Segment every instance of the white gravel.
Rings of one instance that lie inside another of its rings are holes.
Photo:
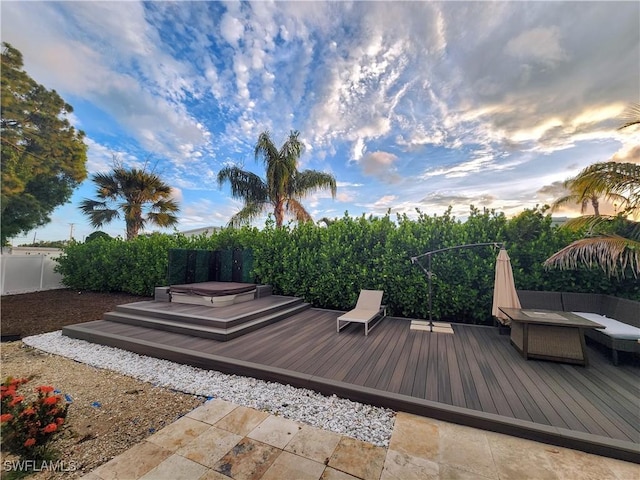
[[[380,446],[388,447],[396,414],[388,409],[375,407],[332,396],[328,397],[307,389],[301,389],[277,383],[201,369],[164,360],[143,356],[123,350],[62,336],[61,330],[40,335],[23,338],[23,343],[46,352],[66,357],[91,366],[112,370],[152,384],[190,394],[211,398],[219,398],[240,405],[256,409],[362,440]]]

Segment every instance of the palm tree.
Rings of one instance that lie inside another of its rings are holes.
[[[592,165],[583,170],[574,180],[593,192],[602,192],[606,198],[613,199],[620,202],[620,211],[617,216],[603,215],[583,216],[566,222],[565,227],[578,230],[586,227],[589,233],[587,237],[574,242],[553,255],[544,262],[547,268],[575,269],[580,264],[589,266],[598,265],[609,276],[623,276],[628,268],[636,278],[640,272],[640,223],[634,220],[640,212],[640,165],[629,163],[605,162]]]
[[[611,162],[594,164],[584,169],[575,177],[568,179],[562,184],[571,192],[557,200],[550,206],[553,212],[566,203],[581,204],[581,214],[585,213],[590,203],[594,210],[594,216],[600,217],[599,198],[603,196],[615,202],[618,207],[629,208],[629,199],[623,195],[633,182],[636,175],[634,171],[637,166],[630,164]]]
[[[292,215],[298,222],[311,221],[312,217],[300,202],[301,198],[316,190],[329,188],[334,199],[336,194],[336,182],[333,175],[313,170],[298,171],[297,166],[298,160],[304,149],[303,144],[299,141],[299,131],[291,131],[288,138],[279,150],[272,141],[269,132],[265,131],[259,135],[254,152],[256,161],[262,160],[266,169],[266,180],[257,175],[234,166],[225,167],[218,174],[218,182],[221,187],[226,181],[230,182],[232,197],[244,200],[244,207],[230,219],[229,226],[237,226],[248,223],[262,214],[268,209],[273,211],[277,227],[281,227],[286,213]]]
[[[178,220],[176,214],[179,210],[179,206],[171,197],[171,187],[162,181],[156,174],[148,172],[144,169],[127,169],[117,162],[111,173],[97,173],[92,176],[92,181],[96,184],[98,200],[85,199],[81,204],[80,209],[88,216],[93,227],[99,228],[117,218],[123,213],[126,226],[127,240],[137,237],[140,230],[144,229],[148,223],[160,227],[169,227],[177,224]]]
[[[561,206],[568,204],[581,204],[580,214],[585,214],[590,203],[593,208],[595,216],[600,216],[599,207],[599,195],[603,192],[593,192],[588,190],[585,185],[581,185],[578,176],[567,180],[562,183],[564,187],[569,190],[569,193],[553,202],[551,206],[551,211],[554,212],[558,210]]]

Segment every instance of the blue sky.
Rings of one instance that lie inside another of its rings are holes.
[[[394,212],[414,214],[416,208],[439,216],[450,204],[456,217],[464,218],[471,205],[496,209],[511,217],[526,208],[548,203],[562,194],[561,182],[594,162],[611,160],[640,162],[640,130],[615,131],[627,106],[640,100],[640,4],[636,2],[255,2],[1,2],[1,38],[23,52],[26,72],[48,88],[55,89],[75,108],[70,120],[87,134],[89,174],[109,170],[115,153],[130,167],[147,164],[172,186],[181,207],[179,231],[224,224],[242,205],[215,181],[220,167],[234,163],[262,174],[252,152],[259,133],[268,129],[279,146],[292,128],[300,131],[306,147],[300,166],[333,173],[339,184],[335,201],[326,191],[309,196],[304,203],[315,218]],[[68,239],[72,222],[74,237],[81,240],[94,230],[78,210],[80,200],[94,197],[94,185],[87,179],[68,204],[55,210],[50,224],[13,241]],[[101,229],[112,235],[124,235],[124,224],[116,222]],[[557,214],[575,215],[575,208]]]

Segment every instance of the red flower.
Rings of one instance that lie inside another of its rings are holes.
[[[29,438],[24,442],[24,446],[26,447],[30,447],[33,446],[36,442],[35,438]]]
[[[51,386],[40,386],[36,388],[36,391],[40,393],[47,393],[55,391],[53,390],[55,389]]]
[[[60,400],[59,397],[55,396],[51,396],[43,399],[42,403],[45,405],[54,405]]]
[[[65,421],[65,419],[61,417],[59,417],[55,419],[56,422],[58,426],[62,425]]]
[[[5,398],[9,396],[13,396],[16,394],[16,390],[14,386],[7,388],[1,392],[0,396],[2,397],[0,398]]]
[[[57,430],[58,427],[56,423],[51,423],[44,427],[43,432],[46,433],[51,433]]]
[[[15,406],[23,400],[24,400],[24,397],[22,396],[14,396],[13,400],[8,404],[10,408]]]
[[[36,413],[35,409],[31,407],[24,409],[23,412],[20,414],[24,416],[33,415]]]
[[[4,414],[0,415],[0,422],[5,423],[3,422],[7,422],[13,419],[13,415],[9,413]]]

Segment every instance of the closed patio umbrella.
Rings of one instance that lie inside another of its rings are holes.
[[[499,310],[499,307],[516,308],[522,308],[516,291],[510,259],[505,248],[501,248],[496,261],[492,315],[497,318],[501,319],[506,324],[510,323],[509,318]]]

